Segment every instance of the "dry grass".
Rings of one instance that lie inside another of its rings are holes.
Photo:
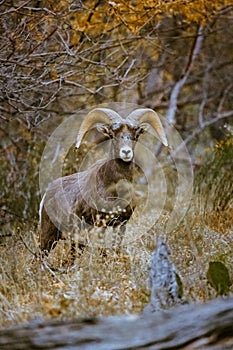
[[[128,228],[127,234],[132,237],[137,232],[136,239],[125,245],[119,255],[110,249],[107,257],[103,258],[96,247],[88,247],[83,255],[76,259],[76,268],[66,273],[57,271],[53,272],[45,268],[40,259],[36,258],[33,252],[38,252],[37,239],[37,232],[32,230],[27,226],[19,231],[24,240],[22,241],[16,229],[12,237],[3,238],[0,246],[1,258],[0,291],[0,311],[1,326],[3,327],[38,318],[63,318],[93,315],[101,315],[133,313],[139,313],[149,300],[149,292],[147,288],[147,271],[155,237],[162,233],[167,217],[165,212],[151,230],[143,235],[138,234],[138,230],[142,230],[144,220],[149,220],[145,217],[141,219],[142,225],[135,227],[131,224]],[[223,213],[217,217],[212,214],[208,217],[196,214],[192,208],[178,228],[166,237],[172,253],[172,259],[177,267],[183,282],[185,295],[189,300],[204,301],[215,296],[214,291],[209,288],[205,278],[209,260],[222,260],[229,268],[233,265],[232,247],[233,235],[233,225],[232,214],[227,220],[223,220],[228,213]],[[67,242],[61,241],[50,255],[49,261],[53,266],[62,267],[67,259],[69,248]],[[231,280],[233,272],[230,268]]]
[[[171,258],[176,266],[183,283],[185,297],[190,301],[202,302],[215,297],[216,293],[207,283],[206,273],[208,269],[208,262],[216,260],[223,262],[229,269],[231,282],[233,282],[233,246],[233,208],[232,204],[233,178],[232,171],[228,171],[232,166],[232,148],[227,146],[218,151],[197,177],[197,189],[193,197],[189,211],[181,222],[170,233],[165,233],[170,211],[174,203],[174,195],[178,185],[174,183],[174,171],[171,175],[171,184],[166,174],[169,193],[164,203],[164,183],[159,183],[161,175],[157,171],[152,188],[157,188],[159,192],[153,194],[148,202],[145,210],[139,210],[133,221],[128,224],[123,246],[119,254],[109,247],[107,257],[102,257],[96,244],[90,244],[81,256],[77,257],[74,269],[64,273],[64,266],[66,265],[70,244],[61,240],[49,256],[48,263],[60,269],[52,272],[40,257],[38,246],[38,233],[36,228],[29,224],[25,225],[21,224],[20,228],[8,227],[8,231],[12,233],[11,237],[0,238],[0,326],[4,327],[39,318],[65,318],[92,315],[101,315],[135,313],[139,313],[148,302],[150,297],[147,285],[147,273],[155,240],[158,235],[164,235],[171,250]],[[158,206],[158,216],[153,206],[154,197]],[[144,188],[138,188],[140,194]],[[161,197],[161,203],[157,202]]]

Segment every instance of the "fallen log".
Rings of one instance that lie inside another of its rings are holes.
[[[233,349],[233,296],[226,299],[219,298],[206,303],[177,306],[169,310],[163,310],[147,314],[127,316],[92,317],[83,319],[40,321],[32,321],[25,325],[0,330],[0,348],[5,350],[28,349],[62,349],[66,350],[79,349],[97,350],[130,349],[181,349],[216,350]]]

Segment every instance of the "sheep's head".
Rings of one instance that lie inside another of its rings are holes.
[[[160,141],[166,146],[168,145],[166,136],[163,127],[159,118],[153,110],[145,108],[146,109],[138,109],[129,114],[125,120],[116,112],[107,108],[97,108],[88,113],[88,114],[81,125],[76,142],[76,146],[78,149],[85,135],[92,127],[96,127],[98,131],[102,133],[107,137],[111,139],[113,144],[112,150],[114,158],[119,158],[125,162],[131,162],[134,156],[134,146],[140,135],[145,132],[148,128],[149,125],[154,129]]]

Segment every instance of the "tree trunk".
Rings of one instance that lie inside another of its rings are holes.
[[[213,349],[217,350],[229,349],[233,349],[233,297],[226,299],[218,299],[202,304],[183,305],[173,308],[168,311],[160,311],[153,313],[140,315],[124,316],[96,317],[77,320],[61,320],[30,322],[29,324],[12,328],[4,329],[0,330],[0,348],[5,350],[9,349],[13,350],[20,349],[82,349],[94,350],[129,349],[199,349]]]

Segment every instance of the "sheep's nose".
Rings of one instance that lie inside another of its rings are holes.
[[[120,152],[120,157],[123,161],[128,162],[132,160],[133,156],[133,152],[131,148],[129,147],[125,147],[121,149]]]
[[[131,153],[131,150],[122,150],[122,153],[124,153],[126,157]]]

